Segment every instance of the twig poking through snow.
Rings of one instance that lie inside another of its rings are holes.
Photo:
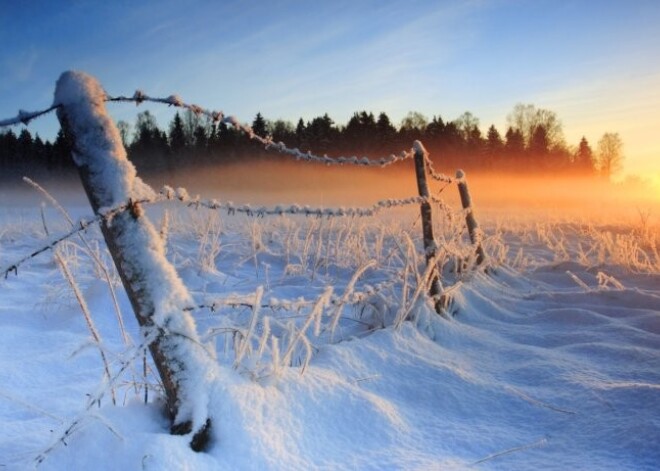
[[[590,291],[590,287],[585,283],[578,277],[573,273],[571,271],[567,270],[566,272],[576,284],[582,288],[586,291]]]
[[[68,266],[67,261],[56,251],[55,258],[65,278],[72,290],[80,307],[90,332],[99,351],[100,355],[108,381],[112,377],[108,361],[101,343],[100,335],[91,316],[88,306],[84,297]],[[113,405],[116,405],[116,394],[113,386],[109,386]]]

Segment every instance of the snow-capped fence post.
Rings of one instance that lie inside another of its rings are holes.
[[[472,202],[465,174],[462,170],[457,170],[456,175],[457,184],[463,209],[464,209],[465,213],[466,224],[470,240],[475,249],[476,257],[476,264],[481,265],[484,261],[486,257],[481,242],[481,236],[479,226],[474,215],[474,211],[472,206]]]
[[[426,162],[427,152],[423,145],[420,141],[415,141],[413,145],[415,154],[414,158],[418,190],[419,196],[425,199],[420,205],[423,237],[423,242],[427,267],[433,263],[437,263],[437,246],[433,233],[432,212],[431,205],[429,201],[430,195],[426,178],[427,173]],[[444,316],[444,308],[445,300],[442,294],[442,287],[439,276],[439,271],[436,266],[430,282],[429,295],[435,300],[435,309],[437,313]]]
[[[137,177],[135,168],[127,158],[117,127],[107,113],[105,106],[106,94],[96,79],[84,73],[68,71],[62,74],[56,83],[55,104],[60,106],[57,113],[62,128],[73,149],[73,158],[92,208],[98,216],[113,208],[110,216],[102,217],[100,227],[144,336],[156,338],[149,347],[165,391],[167,408],[172,421],[171,434],[190,435],[192,449],[201,451],[209,440],[211,423],[207,413],[208,398],[204,389],[205,379],[212,366],[198,339],[194,319],[183,309],[191,304],[191,297],[172,265],[166,260],[163,242],[157,232],[140,207],[140,201],[154,196],[153,191]]]

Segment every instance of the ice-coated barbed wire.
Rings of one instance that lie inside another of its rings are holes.
[[[171,95],[166,98],[150,97],[138,89],[132,97],[122,96],[106,96],[106,102],[133,102],[138,105],[144,102],[153,102],[190,110],[193,114],[208,116],[215,125],[222,123],[229,124],[248,135],[250,139],[258,141],[268,150],[275,150],[281,153],[289,155],[299,160],[313,161],[323,163],[327,165],[342,165],[349,164],[362,166],[383,167],[411,158],[415,155],[413,150],[404,151],[377,159],[356,156],[331,158],[326,155],[320,156],[314,154],[310,151],[304,153],[297,148],[290,148],[283,142],[274,142],[271,136],[261,136],[255,133],[251,127],[242,123],[234,116],[227,116],[221,111],[212,111],[193,104],[186,103],[177,95]],[[62,105],[56,104],[42,111],[30,112],[19,110],[18,116],[0,121],[0,127],[4,127],[21,124],[28,125],[31,120],[54,111]]]
[[[171,95],[166,98],[160,98],[150,97],[140,90],[137,90],[132,97],[123,96],[107,97],[106,101],[113,102],[134,102],[138,105],[144,102],[153,102],[190,110],[195,114],[209,117],[215,125],[222,123],[228,124],[245,133],[249,138],[262,144],[266,150],[273,150],[293,157],[297,160],[313,161],[330,165],[353,165],[373,167],[385,167],[404,160],[411,159],[414,155],[413,149],[375,159],[354,156],[348,157],[330,157],[326,155],[321,156],[314,154],[310,151],[303,152],[297,148],[291,148],[282,142],[274,142],[271,136],[261,136],[255,133],[251,126],[241,123],[235,116],[227,116],[221,111],[212,111],[197,105],[184,102],[178,95]]]
[[[249,216],[260,217],[276,215],[298,215],[322,217],[349,217],[353,216],[362,217],[374,216],[382,210],[428,202],[443,203],[439,198],[415,196],[401,199],[388,199],[380,200],[368,207],[339,207],[335,208],[302,206],[297,204],[254,207],[249,204],[236,205],[232,202],[221,202],[215,199],[203,199],[198,195],[192,198],[184,187],[175,189],[169,186],[164,186],[160,191],[161,200],[178,201],[186,204],[190,207],[202,207],[215,210],[226,210],[229,215],[243,213]]]
[[[178,95],[174,94],[164,98],[151,97],[138,89],[131,97],[106,95],[106,102],[133,102],[139,105],[144,102],[159,103],[186,109],[197,115],[203,115],[209,117],[215,125],[222,123],[229,124],[248,135],[250,139],[258,141],[268,150],[275,150],[281,153],[289,155],[299,160],[313,161],[323,163],[327,165],[343,165],[347,164],[363,166],[380,167],[385,167],[403,160],[414,158],[414,150],[412,149],[402,151],[398,154],[393,154],[375,159],[354,156],[348,157],[334,157],[314,155],[311,151],[303,152],[296,148],[291,148],[282,142],[274,142],[271,136],[261,136],[255,133],[252,127],[242,123],[235,116],[227,116],[221,111],[212,111],[198,105],[186,103]],[[44,110],[33,112],[20,110],[16,117],[0,121],[0,127],[10,126],[20,124],[28,125],[31,120],[56,110],[61,105],[55,104]],[[430,159],[426,153],[425,157],[429,174],[433,179],[449,183],[453,182],[452,178],[440,173],[436,172]]]
[[[41,116],[49,113],[55,110],[61,106],[59,104],[55,104],[45,110],[30,112],[23,110],[19,110],[18,115],[12,118],[5,119],[0,121],[0,127],[7,127],[15,125],[22,124],[27,126],[32,120]]]
[[[235,205],[231,202],[222,203],[214,199],[203,199],[198,195],[192,198],[184,187],[175,189],[169,186],[164,186],[157,197],[153,199],[144,199],[137,201],[130,201],[113,208],[108,209],[88,220],[82,219],[68,232],[50,240],[50,242],[6,267],[0,269],[6,279],[11,272],[18,274],[18,267],[31,259],[83,231],[92,225],[105,219],[109,220],[123,210],[132,208],[136,204],[151,204],[166,201],[178,201],[186,204],[190,207],[203,207],[215,210],[226,210],[229,215],[240,213],[255,217],[263,217],[267,215],[298,215],[322,217],[368,217],[373,216],[383,210],[427,202],[431,202],[444,206],[444,201],[434,196],[427,198],[416,196],[400,199],[390,199],[380,200],[369,207],[347,207],[329,208],[292,205],[277,205],[273,207],[262,206],[254,209],[250,204]]]
[[[6,268],[1,268],[0,271],[4,274],[4,278],[7,279],[9,274],[13,271],[17,276],[18,272],[18,267],[20,266],[29,260],[46,251],[52,249],[60,243],[85,230],[90,226],[100,221],[104,217],[99,215],[90,220],[81,220],[68,232],[53,239],[46,245],[38,249],[14,262]]]
[[[350,293],[346,299],[342,300],[342,297],[338,295],[332,295],[329,299],[329,306],[355,305],[363,303],[371,297],[392,287],[401,280],[397,277],[392,279],[378,283],[373,286],[369,285],[365,286],[364,291],[354,291]],[[193,307],[188,307],[184,309],[190,311],[200,309],[208,309],[215,312],[224,307],[244,307],[253,308],[255,303],[255,293],[245,295],[231,294],[221,298],[207,300],[204,302]],[[260,309],[264,309],[293,311],[297,311],[315,304],[316,300],[309,300],[302,297],[294,299],[281,299],[272,297],[259,305]]]
[[[427,166],[427,171],[429,175],[432,178],[437,181],[444,182],[448,184],[452,183],[456,180],[449,176],[439,173],[434,169],[434,165],[428,154],[429,153],[425,153],[425,159]]]
[[[5,268],[0,268],[0,273],[4,273],[4,278],[7,279],[9,274],[13,271],[17,276],[19,267],[31,259],[49,250],[54,249],[57,245],[82,232],[91,226],[103,220],[111,220],[117,214],[132,207],[137,203],[148,203],[152,200],[141,200],[136,202],[131,201],[122,204],[113,208],[106,209],[89,219],[81,219],[75,223],[70,231],[53,238],[45,245],[9,265]]]

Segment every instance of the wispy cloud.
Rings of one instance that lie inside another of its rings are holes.
[[[475,34],[471,15],[481,4],[463,2],[440,7],[425,3],[416,8],[406,4],[384,4],[372,9],[365,8],[342,10],[338,7],[330,12],[318,11],[272,22],[266,27],[252,32],[248,31],[231,41],[231,46],[219,45],[194,59],[198,64],[218,61],[223,75],[221,94],[225,97],[241,95],[245,104],[252,98],[260,103],[261,111],[268,109],[278,110],[278,115],[303,114],[308,109],[345,113],[347,108],[357,109],[385,106],[403,109],[435,99],[443,80],[442,69],[445,64],[457,58],[465,48],[472,44]]]
[[[25,82],[32,78],[32,74],[39,59],[39,54],[36,48],[32,47],[22,51],[18,51],[9,58],[9,57],[4,60],[5,68],[7,69],[10,80],[18,82]]]

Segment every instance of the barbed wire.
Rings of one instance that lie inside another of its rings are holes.
[[[198,195],[192,198],[184,187],[175,189],[169,186],[164,186],[155,198],[127,202],[112,208],[106,209],[90,219],[81,219],[69,232],[59,235],[43,246],[0,270],[6,280],[13,271],[17,276],[19,266],[40,254],[48,250],[54,249],[57,245],[85,230],[92,225],[103,220],[110,220],[117,214],[138,204],[148,205],[168,201],[177,201],[196,208],[203,207],[214,210],[226,210],[228,215],[234,215],[240,212],[251,217],[260,217],[276,215],[300,215],[308,217],[369,217],[374,216],[383,210],[428,202],[432,202],[445,207],[444,201],[434,196],[427,198],[417,196],[400,199],[387,199],[378,201],[369,207],[343,207],[333,208],[302,206],[295,204],[253,208],[250,204],[236,205],[232,202],[221,202],[215,199],[203,199]]]
[[[434,169],[434,165],[428,154],[425,151],[424,156],[426,162],[427,172],[434,180],[442,182],[449,184],[454,183],[455,179],[451,177],[438,172]]]
[[[263,206],[253,208],[250,204],[236,205],[232,202],[221,202],[215,199],[203,199],[198,195],[192,198],[184,187],[175,189],[169,186],[165,186],[160,190],[161,200],[178,201],[186,204],[190,207],[202,207],[215,210],[226,210],[228,215],[233,215],[237,213],[243,213],[249,216],[262,217],[269,215],[297,215],[323,217],[368,217],[373,216],[385,209],[389,209],[427,202],[432,202],[443,204],[442,200],[432,196],[428,198],[419,196],[415,196],[399,199],[386,199],[380,200],[368,207],[337,207],[337,208],[301,206],[297,204],[285,205],[277,205],[269,207]]]
[[[321,156],[314,154],[310,151],[304,153],[297,148],[290,148],[283,142],[274,142],[271,136],[261,136],[255,133],[253,128],[240,122],[235,116],[227,116],[221,111],[213,111],[194,104],[185,103],[178,95],[171,95],[166,98],[160,98],[150,97],[140,90],[137,90],[132,97],[123,96],[109,97],[105,101],[114,102],[134,102],[138,105],[144,102],[153,102],[190,110],[193,114],[206,116],[211,119],[214,125],[222,123],[229,124],[247,134],[249,138],[262,144],[266,150],[274,150],[280,153],[289,155],[298,160],[312,161],[332,165],[343,165],[347,164],[376,167],[385,167],[401,161],[414,157],[414,150],[410,150],[375,159],[354,156],[333,158],[326,155]]]
[[[329,305],[333,306],[354,305],[362,303],[371,297],[381,292],[391,288],[397,283],[402,282],[398,277],[378,283],[373,286],[365,284],[364,291],[354,291],[350,293],[347,299],[342,300],[342,296],[334,295],[329,299]],[[184,310],[191,311],[201,309],[208,309],[213,313],[224,307],[245,307],[254,308],[255,304],[255,293],[243,295],[235,294],[230,294],[220,298],[213,298],[208,300],[193,307],[184,308]],[[294,311],[298,311],[303,308],[312,306],[318,301],[314,300],[308,300],[302,297],[294,299],[283,299],[272,297],[267,301],[262,303],[258,306],[263,309]]]
[[[231,125],[247,134],[250,138],[263,144],[266,150],[273,149],[292,156],[299,160],[314,161],[332,165],[342,165],[347,164],[384,167],[414,157],[417,146],[422,149],[427,166],[427,172],[433,179],[450,184],[455,180],[435,171],[431,160],[421,144],[416,142],[412,149],[378,159],[351,157],[330,158],[326,155],[320,157],[310,152],[304,153],[296,148],[289,148],[282,142],[275,143],[270,136],[258,136],[250,126],[242,124],[238,119],[232,116],[225,116],[222,111],[211,111],[197,105],[185,103],[177,94],[164,98],[150,97],[138,89],[131,97],[106,95],[105,102],[133,102],[138,105],[144,102],[153,102],[187,109],[196,114],[208,116],[216,124],[223,122]],[[322,217],[366,217],[373,216],[383,210],[415,204],[431,202],[444,206],[444,202],[436,196],[426,197],[416,196],[400,199],[386,199],[378,201],[369,207],[345,207],[331,208],[303,206],[297,204],[252,208],[251,204],[236,205],[232,202],[220,202],[214,199],[203,199],[199,196],[191,198],[185,188],[174,189],[165,185],[155,199],[138,201],[138,203],[153,203],[166,200],[175,200],[185,203],[190,207],[205,207],[209,209],[225,209],[229,215],[243,213],[249,216],[263,217],[267,215],[298,215]],[[16,275],[20,265],[84,230],[91,225],[134,205],[134,202],[129,202],[110,209],[88,221],[83,220],[69,232],[54,239],[45,246],[20,259],[6,268],[0,270],[6,278],[13,271]],[[61,104],[56,104],[44,110],[31,112],[20,110],[16,117],[0,121],[0,128],[21,123],[27,126],[30,121],[60,108]]]
[[[235,116],[227,116],[221,111],[212,111],[197,105],[184,102],[178,95],[171,95],[165,98],[150,97],[138,89],[132,97],[106,95],[105,102],[133,102],[138,105],[145,102],[159,103],[186,109],[197,115],[203,115],[209,117],[215,126],[221,122],[229,124],[248,135],[250,139],[255,140],[262,144],[266,150],[275,150],[280,153],[290,155],[298,160],[313,161],[330,165],[343,165],[347,164],[376,167],[385,167],[401,161],[414,157],[414,150],[409,150],[376,159],[353,156],[332,158],[326,155],[321,156],[314,154],[310,151],[303,152],[296,148],[290,148],[283,142],[274,142],[271,136],[261,136],[255,133],[252,127],[241,123]],[[28,125],[30,121],[38,117],[49,113],[62,106],[59,104],[55,104],[49,108],[41,111],[31,112],[20,110],[16,117],[0,121],[0,127],[5,127],[20,124]]]
[[[4,278],[7,279],[9,274],[13,272],[18,276],[18,267],[29,260],[46,251],[52,249],[60,243],[85,230],[90,226],[101,220],[103,216],[99,216],[87,221],[83,220],[79,221],[72,230],[51,240],[48,244],[38,249],[16,261],[6,268],[1,268],[0,272],[4,273]]]
[[[19,110],[18,115],[12,118],[9,118],[4,120],[0,120],[0,127],[7,127],[20,124],[28,125],[30,121],[34,119],[49,113],[61,107],[61,104],[56,104],[44,110],[32,112],[30,112],[23,110]]]
[[[261,136],[255,133],[252,127],[241,123],[235,116],[227,116],[221,111],[215,111],[204,108],[198,105],[184,102],[179,95],[174,94],[165,98],[151,97],[138,89],[131,97],[121,95],[115,96],[106,95],[105,102],[132,102],[138,105],[144,102],[149,102],[163,104],[189,110],[198,116],[203,115],[211,119],[214,125],[221,123],[229,124],[248,135],[250,139],[255,140],[262,144],[266,150],[272,150],[292,156],[297,160],[313,161],[330,165],[343,165],[347,164],[360,166],[383,167],[414,157],[414,149],[375,159],[353,156],[332,158],[326,155],[321,156],[314,154],[310,151],[303,152],[296,148],[290,148],[283,142],[274,142],[271,136]],[[30,112],[20,110],[16,117],[0,121],[0,127],[22,124],[28,125],[31,120],[54,111],[62,105],[56,104],[42,111]],[[450,177],[435,171],[433,163],[425,151],[425,158],[429,175],[435,180],[450,183],[455,180]]]
[[[81,219],[73,225],[71,230],[52,239],[45,245],[9,265],[5,268],[0,268],[0,273],[3,273],[5,279],[7,279],[10,273],[14,272],[15,275],[18,275],[18,268],[31,259],[49,250],[54,249],[57,245],[82,232],[91,226],[103,220],[111,220],[114,216],[123,211],[134,206],[136,202],[131,201],[112,208],[108,209],[88,219]],[[151,200],[140,200],[136,203],[147,203],[152,202]]]

